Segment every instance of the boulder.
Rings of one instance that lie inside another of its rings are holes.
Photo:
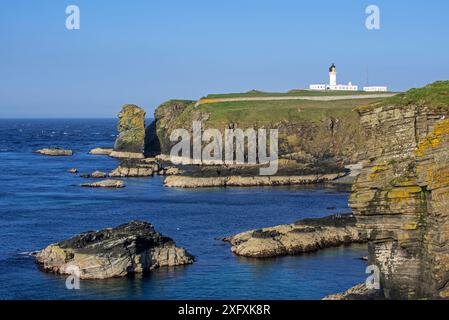
[[[72,174],[77,174],[78,172],[79,171],[75,168],[72,168],[67,171]]]
[[[145,137],[145,111],[137,106],[128,104],[123,106],[122,110],[119,114],[118,136],[115,142],[114,149],[110,155],[116,157],[137,157],[137,155],[143,156]]]
[[[152,224],[145,222],[133,221],[114,228],[110,228],[99,231],[82,233],[72,238],[50,245],[36,255],[37,262],[43,271],[58,274],[71,274],[77,269],[80,279],[102,279],[126,276],[130,274],[147,272],[157,268],[184,265],[193,263],[194,259],[185,249],[176,246],[173,240],[157,232]]]
[[[60,148],[42,148],[44,149],[36,150],[35,153],[36,153],[49,156],[71,156],[73,155],[73,151]]]
[[[107,179],[109,180],[105,180],[92,183],[85,183],[81,184],[82,187],[101,188],[124,188],[125,186],[124,182],[119,180],[115,180]]]

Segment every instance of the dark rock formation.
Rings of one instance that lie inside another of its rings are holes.
[[[86,232],[64,241],[49,246],[37,254],[36,258],[38,263],[44,271],[59,274],[71,274],[74,268],[78,268],[81,279],[101,279],[125,276],[129,274],[147,272],[160,267],[168,267],[189,264],[193,263],[193,257],[182,248],[176,247],[173,240],[158,233],[150,223],[134,221],[123,225],[95,232]]]
[[[146,131],[145,144],[145,156],[152,156],[160,154],[170,154],[170,149],[173,144],[169,139],[171,131],[178,126],[175,124],[179,121],[179,117],[188,107],[193,105],[195,101],[183,100],[172,100],[163,104],[156,109],[154,115],[155,120],[148,127]]]
[[[114,157],[134,157],[133,154],[137,157],[143,156],[145,135],[145,111],[137,106],[133,105],[124,105],[119,115],[119,123],[117,128],[119,133],[114,146],[114,150],[110,155]]]
[[[324,248],[337,246],[354,243],[362,243],[366,241],[364,234],[359,232],[355,225],[356,221],[354,215],[336,215],[328,217],[316,219],[307,219],[288,225],[284,225],[245,232],[223,239],[232,245],[231,251],[237,255],[249,257],[262,258],[289,255],[301,254],[316,251]]]
[[[367,232],[369,239],[369,263],[379,267],[381,274],[381,284],[385,298],[398,299],[449,298],[449,123],[449,81],[435,83],[420,89],[415,89],[380,103],[359,108],[362,124],[368,136],[367,145],[368,157],[353,189],[350,203],[358,222],[358,226]]]

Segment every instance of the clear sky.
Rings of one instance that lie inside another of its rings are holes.
[[[240,92],[256,89],[268,91],[285,91],[296,88],[305,88],[310,83],[326,83],[328,66],[334,62],[338,69],[339,82],[365,85],[368,67],[370,84],[388,85],[392,90],[399,91],[427,84],[436,80],[449,79],[449,0],[412,1],[408,0],[321,0],[317,1],[283,0],[113,0],[0,0],[0,118],[11,117],[114,117],[124,102],[141,105],[151,116],[155,107],[167,99],[196,99],[209,93]],[[371,4],[379,5],[381,15],[381,30],[368,30],[365,26],[365,8]],[[66,7],[72,4],[78,5],[81,12],[81,29],[68,31],[65,27]]]

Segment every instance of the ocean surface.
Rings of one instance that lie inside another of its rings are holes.
[[[85,179],[66,173],[69,168],[75,167],[82,173],[96,170],[109,171],[117,166],[117,161],[108,157],[87,155],[88,151],[95,147],[111,147],[115,139],[116,120],[0,120],[0,299],[319,299],[329,294],[343,291],[365,279],[365,263],[358,259],[367,254],[364,246],[342,247],[305,255],[262,260],[240,258],[231,254],[229,245],[215,239],[251,229],[289,223],[305,218],[348,212],[348,193],[322,187],[220,188],[185,190],[164,188],[162,177],[126,179],[126,188],[119,190],[90,189],[78,187]],[[81,232],[115,226],[136,219],[152,222],[158,231],[172,238],[196,257],[196,262],[189,266],[157,270],[148,275],[98,281],[82,281],[80,290],[68,290],[65,286],[66,277],[47,274],[39,271],[33,258],[26,254]],[[60,147],[74,149],[74,157],[48,157],[31,153],[41,147]]]

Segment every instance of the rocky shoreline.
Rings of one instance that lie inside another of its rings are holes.
[[[305,219],[292,224],[283,225],[244,232],[233,236],[225,238],[222,240],[231,244],[231,251],[238,256],[257,258],[268,258],[280,256],[304,254],[326,248],[357,243],[366,243],[366,236],[356,226],[356,222],[355,217],[351,214],[335,215],[323,218],[311,219]]]

